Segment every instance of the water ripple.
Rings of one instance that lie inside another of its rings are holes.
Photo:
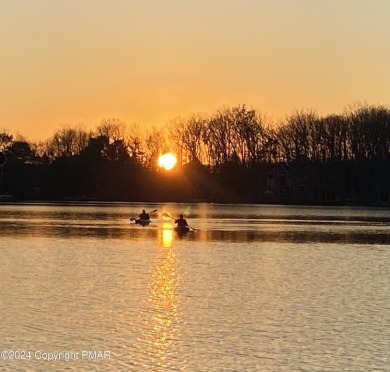
[[[49,362],[42,360],[20,361],[0,361],[1,370],[34,371],[38,370],[159,371],[389,371],[390,323],[390,250],[387,221],[379,222],[384,215],[365,220],[367,211],[354,211],[349,221],[343,210],[318,210],[318,225],[313,218],[314,208],[309,209],[311,219],[285,220],[280,217],[270,218],[268,209],[262,210],[267,216],[261,216],[257,207],[228,207],[216,206],[217,216],[204,206],[189,206],[190,222],[198,230],[179,238],[168,222],[157,222],[149,228],[136,227],[124,219],[124,209],[119,213],[105,205],[108,220],[99,206],[92,206],[99,217],[95,223],[87,207],[68,208],[67,220],[62,210],[29,206],[28,212],[35,212],[34,222],[20,216],[24,208],[18,207],[16,218],[12,219],[12,209],[9,205],[1,219],[0,261],[2,269],[0,273],[0,333],[3,349],[36,350],[44,352],[95,350],[109,350],[112,358],[104,360],[77,360]],[[224,215],[231,216],[235,211],[253,216],[248,222],[242,217],[230,220],[216,217]],[[326,218],[338,213],[343,222],[337,223]],[[165,206],[172,214],[185,206]],[[216,221],[210,226],[202,216],[207,214]],[[282,212],[276,208],[276,215],[286,217],[286,211]],[[296,210],[290,209],[291,215],[303,217]]]

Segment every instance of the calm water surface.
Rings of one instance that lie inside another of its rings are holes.
[[[200,204],[126,204],[24,205],[0,205],[0,330],[1,350],[16,352],[1,354],[0,370],[34,371],[47,370],[148,371],[390,371],[390,211],[385,209],[292,207],[276,206]],[[183,212],[193,230],[184,236],[178,236],[169,218],[163,218],[163,212],[175,217]],[[129,217],[136,217],[143,208],[149,210],[158,209],[149,227],[141,227],[130,222]],[[55,355],[62,359],[54,361],[44,360]]]

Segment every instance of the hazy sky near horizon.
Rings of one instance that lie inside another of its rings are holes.
[[[194,1],[170,0],[0,0],[0,43],[2,47],[0,77],[0,127],[34,140],[48,138],[63,124],[84,125],[86,129],[94,129],[103,118],[116,118],[144,127],[161,126],[178,116],[186,116],[197,112],[212,113],[226,105],[245,104],[276,119],[299,109],[315,109],[322,115],[342,112],[346,106],[358,101],[376,105],[388,105],[390,97],[390,0],[200,0]]]

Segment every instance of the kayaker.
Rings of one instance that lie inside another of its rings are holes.
[[[142,212],[139,216],[140,220],[150,220],[150,216],[149,213],[146,213],[145,210],[142,210]]]
[[[176,219],[175,222],[176,223],[178,227],[187,227],[188,225],[187,221],[186,220],[185,218],[184,220],[183,214],[180,214],[179,219]]]

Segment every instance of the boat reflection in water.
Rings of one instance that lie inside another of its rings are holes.
[[[175,358],[175,352],[176,342],[179,338],[180,322],[180,312],[178,262],[176,251],[173,246],[174,235],[171,224],[164,223],[160,231],[159,242],[155,255],[155,260],[151,268],[149,286],[149,297],[145,312],[143,315],[143,324],[141,346],[144,350],[142,352],[144,358],[143,367],[157,371],[164,371],[168,369],[181,370],[179,359]]]

